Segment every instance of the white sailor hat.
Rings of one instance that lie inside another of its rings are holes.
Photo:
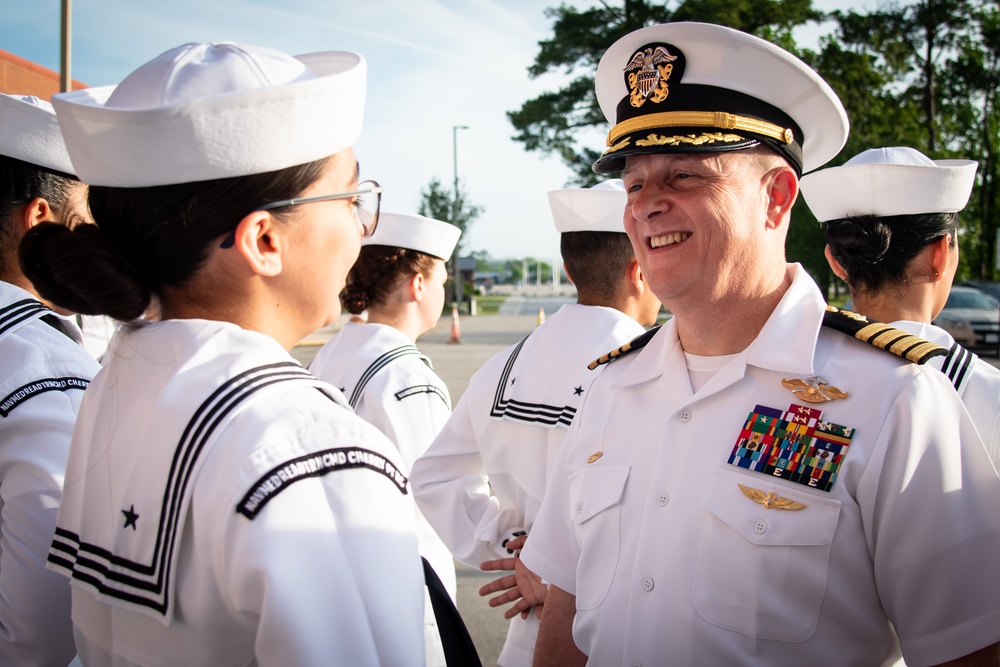
[[[836,156],[846,141],[849,124],[844,108],[832,88],[804,62],[774,44],[736,30],[712,24],[679,22],[641,28],[616,41],[600,60],[596,76],[596,93],[601,108],[611,125],[606,150],[593,166],[594,172],[609,173],[623,169],[626,156],[655,153],[698,153],[732,151],[765,144],[784,157],[799,174],[817,168]]]
[[[623,221],[627,196],[621,179],[613,179],[598,184],[590,188],[576,188],[555,190],[548,193],[549,202],[556,229],[561,233],[585,231],[610,232],[625,233]]]
[[[865,215],[886,216],[957,212],[965,207],[971,195],[978,163],[972,160],[932,160],[917,150],[907,147],[889,147],[865,150],[842,165],[808,174],[801,179],[800,188],[808,206],[820,222]]]
[[[362,239],[362,246],[376,245],[410,249],[424,253],[448,261],[457,244],[462,231],[458,227],[448,223],[416,214],[381,212],[376,230],[371,237]]]
[[[51,104],[34,96],[27,96],[0,94],[0,154],[35,165],[67,174],[75,174],[74,170],[61,133],[55,112]]]
[[[352,146],[361,134],[367,66],[363,57],[355,53],[330,51],[292,57],[272,49],[231,43],[191,43],[170,50],[137,69],[119,84],[54,95],[53,101],[72,161],[81,179],[93,185],[136,187],[200,181],[269,172],[321,159]]]

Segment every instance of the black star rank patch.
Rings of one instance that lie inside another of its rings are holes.
[[[137,529],[136,525],[139,515],[134,512],[134,504],[127,510],[121,510],[121,511],[125,518],[125,522],[123,528],[127,528],[131,526],[135,532]]]
[[[574,395],[578,396],[582,394],[584,390],[583,390],[582,386],[579,386],[574,389]]]

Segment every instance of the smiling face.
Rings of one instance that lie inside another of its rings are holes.
[[[628,196],[624,223],[639,263],[654,292],[671,311],[679,313],[692,306],[702,307],[723,301],[745,298],[774,289],[774,281],[784,273],[783,245],[786,226],[782,224],[791,202],[776,201],[772,187],[778,172],[791,171],[777,158],[749,151],[702,154],[659,154],[629,157],[622,176]]]

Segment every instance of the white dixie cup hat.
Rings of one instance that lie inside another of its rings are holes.
[[[887,147],[866,150],[851,159],[843,165],[817,171],[802,177],[800,186],[804,199],[819,222],[823,222],[865,215],[886,216],[957,212],[966,206],[973,188],[978,162],[971,160],[932,160],[917,150],[907,147]]]
[[[234,43],[189,43],[170,50],[135,70],[119,84],[54,95],[53,100],[69,153],[80,179],[92,185],[131,187],[166,185],[264,173],[318,160],[353,146],[360,134],[364,110],[366,63],[361,54],[333,51],[291,56],[268,48]]]
[[[0,94],[0,154],[34,165],[71,175],[76,175],[65,145],[55,112],[51,104],[34,96]]]
[[[600,183],[590,188],[569,188],[550,191],[548,197],[554,223],[559,233],[587,231],[625,233],[624,224],[624,212],[627,196],[621,179],[612,179]]]
[[[380,212],[378,224],[372,236],[362,239],[362,246],[383,246],[410,249],[448,261],[457,244],[462,231],[458,227],[448,223],[416,214],[406,213]]]

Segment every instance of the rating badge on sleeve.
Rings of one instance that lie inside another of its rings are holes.
[[[792,404],[786,411],[759,405],[748,415],[728,461],[732,465],[828,492],[835,482],[855,429],[821,420],[822,411],[815,408]]]

